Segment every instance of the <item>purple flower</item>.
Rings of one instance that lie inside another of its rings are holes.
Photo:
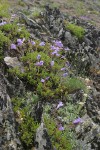
[[[50,62],[51,66],[54,66],[54,61],[52,61]]]
[[[68,73],[64,73],[63,76],[64,77],[68,76]]]
[[[54,41],[55,45],[61,48],[63,47],[63,45],[61,41],[55,41],[55,43]]]
[[[60,124],[58,128],[61,132],[62,131],[64,130],[64,127]]]
[[[57,104],[57,109],[58,109],[64,105],[61,101],[60,101],[58,105]]]
[[[46,81],[43,79],[41,79],[41,82],[44,83]]]
[[[17,39],[17,43],[18,43],[22,42],[22,39]]]
[[[19,44],[16,45],[21,46],[22,45],[25,39],[24,38],[22,39],[17,39],[17,43]]]
[[[34,65],[39,66],[43,66],[43,63],[45,62],[41,61],[39,62],[38,62]]]
[[[42,61],[40,61],[40,65],[42,66],[44,62]]]
[[[31,41],[31,44],[33,45],[37,44],[33,41]]]
[[[78,118],[74,120],[73,123],[74,125],[75,123],[75,125],[83,122],[84,121],[80,118]]]
[[[62,71],[66,70],[66,68],[61,68],[61,72]]]
[[[38,45],[41,46],[45,46],[45,42],[42,42]]]
[[[47,80],[51,77],[46,77],[45,81],[46,80]]]
[[[42,56],[38,54],[37,59],[39,60],[41,57]]]
[[[11,49],[17,49],[17,48],[15,44],[11,44]]]

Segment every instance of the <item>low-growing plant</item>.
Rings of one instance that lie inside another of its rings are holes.
[[[31,115],[31,110],[35,103],[37,103],[38,98],[36,94],[35,96],[34,93],[30,99],[29,97],[23,98],[18,98],[20,97],[14,98],[12,100],[13,107],[14,113],[17,115],[15,115],[17,123],[18,123],[18,131],[20,134],[20,138],[23,144],[27,146],[28,148],[32,146],[34,143],[34,139],[36,131],[36,130],[39,126],[39,125],[35,120],[34,122],[34,118]],[[29,95],[28,95],[26,96],[31,96]]]
[[[38,18],[40,15],[41,9],[39,8],[35,8],[31,15],[33,19],[34,18]]]
[[[28,47],[27,46],[27,50],[25,50],[26,55],[22,57],[21,60],[23,62],[24,68],[24,72],[21,72],[18,68],[10,69],[10,72],[17,75],[19,77],[33,87],[32,89],[39,95],[41,99],[47,100],[56,99],[54,100],[61,98],[63,99],[66,95],[66,93],[70,93],[76,90],[85,88],[85,85],[79,80],[75,78],[68,78],[68,74],[70,74],[70,70],[66,64],[67,59],[66,58],[62,59],[61,56],[65,53],[64,49],[59,50],[59,55],[57,51],[58,56],[54,56],[57,54],[52,54],[56,51],[52,52],[53,50],[50,49],[50,44],[46,42],[44,46],[40,46],[41,43],[44,44],[42,41],[39,45],[39,41],[35,41],[35,44]]]
[[[67,89],[68,93],[72,93],[76,91],[76,90],[80,90],[80,89],[84,91],[85,93],[86,91],[86,86],[84,82],[79,79],[74,77],[70,77],[69,79],[69,76],[66,80],[65,85]]]
[[[73,146],[70,140],[70,138],[73,138],[71,137],[69,138],[68,134],[69,136],[69,129],[66,129],[62,131],[60,130],[59,129],[57,126],[56,122],[49,116],[50,117],[44,116],[44,119],[45,125],[47,129],[47,131],[48,133],[53,146],[53,148],[59,150],[57,149],[62,150],[72,150],[73,148]]]
[[[4,52],[5,51],[7,50],[10,44],[10,41],[8,37],[7,38],[1,30],[0,33],[0,60],[3,58]]]
[[[2,26],[0,26],[0,30],[6,34],[6,36],[7,36],[12,40],[19,38],[24,38],[28,39],[30,36],[30,34],[25,27],[17,27],[19,26],[13,23],[12,24],[10,23],[8,24],[6,24]]]
[[[72,34],[74,34],[78,39],[82,39],[84,37],[85,31],[83,27],[70,23],[69,23],[65,25],[66,29],[70,30]]]

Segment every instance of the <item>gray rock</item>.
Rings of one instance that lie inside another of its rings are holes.
[[[53,150],[52,147],[49,137],[47,133],[46,127],[45,129],[43,122],[42,124],[41,122],[41,124],[37,130],[36,132],[35,145],[36,149],[39,150]]]
[[[13,111],[10,97],[8,94],[7,89],[7,85],[6,85],[4,76],[1,73],[0,75],[0,124],[1,122],[0,127],[0,146],[1,150],[23,150],[23,148],[19,139],[17,136],[15,128],[15,120]],[[17,143],[16,139],[18,139],[19,143]]]
[[[84,150],[88,149],[86,150],[99,150],[100,146],[100,135],[99,137],[100,131],[100,126],[94,123],[91,118],[87,115],[86,114],[83,118],[82,116],[83,122],[83,123],[78,125],[75,130],[76,130],[76,133],[79,140],[80,138],[78,145],[77,150],[81,150],[80,149]]]
[[[5,57],[4,60],[5,64],[10,68],[18,68],[21,72],[22,74],[24,71],[24,69],[23,64],[19,61],[17,57]]]

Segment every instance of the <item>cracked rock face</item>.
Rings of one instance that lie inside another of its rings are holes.
[[[11,100],[9,94],[7,92],[7,85],[5,84],[5,80],[3,75],[1,73],[0,75],[0,150],[21,150],[23,149],[21,145],[21,143],[19,139],[16,134],[15,127],[15,121],[14,114],[12,108]]]

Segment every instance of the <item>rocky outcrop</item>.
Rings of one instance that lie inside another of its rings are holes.
[[[7,87],[9,83],[9,82],[2,73],[1,71],[0,74],[0,150],[22,150],[23,148],[19,139],[16,133],[15,119],[14,114],[12,108],[11,98],[9,97],[11,97],[11,93],[12,92],[8,93],[8,87]],[[12,93],[16,87],[16,84],[15,87],[11,88],[13,89]]]
[[[99,150],[100,144],[100,134],[99,136],[100,132],[100,126],[93,122],[91,118],[87,115],[86,115],[82,117],[83,121],[83,123],[77,126],[75,130],[76,130],[77,138],[78,140],[79,138],[79,144],[78,142],[77,150],[81,150],[80,149],[84,150],[88,149],[86,150]]]

